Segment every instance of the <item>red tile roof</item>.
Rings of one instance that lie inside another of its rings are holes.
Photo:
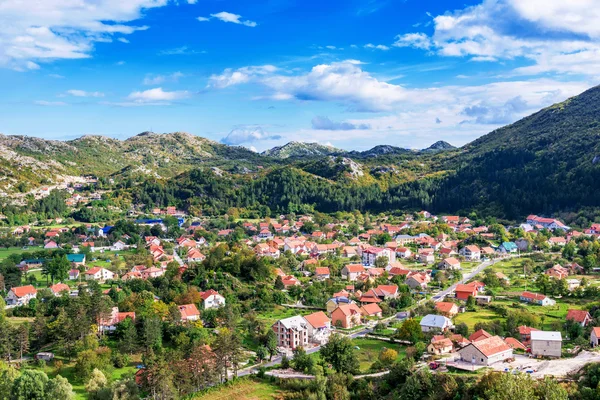
[[[493,356],[494,355],[512,349],[498,336],[492,336],[487,338],[470,343],[487,357]]]
[[[575,310],[571,309],[570,311],[569,309],[566,318],[566,320],[573,320],[580,323],[583,323],[586,319],[589,320],[591,319],[591,315],[587,311],[583,310]]]
[[[11,290],[18,298],[28,295],[34,295],[38,292],[37,291],[32,285],[26,285],[28,286],[15,287],[11,288]]]
[[[322,311],[320,311],[305,316],[304,318],[315,328],[319,328],[327,326],[327,325],[330,321],[326,314]]]

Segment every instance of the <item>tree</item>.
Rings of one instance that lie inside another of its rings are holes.
[[[257,348],[256,355],[256,356],[259,362],[261,362],[265,360],[269,355],[269,353],[268,349],[264,346],[260,346]]]
[[[486,399],[493,400],[518,399],[523,400],[537,400],[534,390],[534,382],[528,374],[519,374],[515,375],[511,374],[500,374],[500,377],[485,392]]]
[[[455,326],[455,333],[458,334],[459,334],[466,338],[467,336],[468,338],[468,326],[467,324],[463,322],[464,323],[459,323],[459,324]]]
[[[29,348],[29,323],[23,323],[18,327],[17,332],[18,347],[20,358],[23,359],[23,355],[28,352]]]
[[[68,272],[70,269],[71,265],[65,254],[61,256],[54,256],[51,260],[46,262],[43,270],[51,277],[52,284],[55,280],[62,281],[68,279]]]
[[[396,360],[398,356],[398,352],[393,349],[383,349],[380,353],[378,358],[380,362],[381,362],[383,366],[387,367],[393,364]]]
[[[46,389],[47,398],[54,400],[73,400],[75,397],[72,386],[67,379],[59,375],[58,375],[53,379],[49,380]]]
[[[11,393],[14,382],[19,375],[19,371],[15,368],[11,366],[0,361],[0,400],[11,400]]]
[[[544,273],[538,275],[535,281],[536,285],[543,294],[546,295],[549,290],[551,286],[551,283],[549,277]]]
[[[329,337],[331,338],[328,343],[321,347],[321,357],[327,362],[331,364],[336,371],[343,373],[354,373],[358,371],[359,367],[358,362],[351,339],[347,337],[336,334]]]
[[[102,389],[107,386],[107,379],[102,371],[96,368],[92,372],[91,376],[89,380],[85,385],[86,391],[92,395],[94,395]]]
[[[375,267],[379,268],[383,268],[385,269],[389,263],[389,261],[388,257],[383,256],[381,257],[377,257],[375,260]]]
[[[45,400],[49,398],[46,395],[46,386],[48,382],[48,377],[44,372],[36,370],[24,370],[20,376],[16,378],[13,384],[11,392],[11,400]]]
[[[410,319],[405,320],[397,331],[395,337],[401,340],[407,341],[414,344],[422,340],[423,336],[419,322],[412,318],[408,318]]]
[[[549,400],[566,400],[569,398],[567,390],[558,382],[554,379],[552,377],[546,376],[543,380],[539,381],[537,386],[535,392],[540,399]]]
[[[274,288],[277,290],[282,290],[286,287],[285,286],[282,280],[282,277],[278,275],[276,278],[274,285]]]
[[[476,303],[475,298],[471,295],[469,295],[466,302],[466,308],[471,311],[475,310]]]
[[[314,360],[311,356],[307,354],[303,347],[300,346],[294,349],[293,353],[294,355],[292,360],[292,364],[295,370],[310,373],[314,366]]]
[[[137,348],[137,331],[134,322],[131,318],[127,318],[117,325],[116,334],[119,339],[119,346],[120,350],[126,353],[132,354]]]
[[[154,317],[146,317],[143,322],[143,331],[142,335],[143,345],[147,348],[160,348],[162,345],[162,324],[160,318]]]

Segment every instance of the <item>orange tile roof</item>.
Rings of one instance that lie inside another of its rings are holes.
[[[309,323],[311,325],[315,328],[325,327],[330,321],[326,314],[322,311],[320,311],[304,316],[304,317]]]
[[[375,315],[379,313],[382,313],[382,309],[375,303],[369,303],[371,304],[366,304],[361,307],[362,312],[360,312],[364,315],[370,316],[371,315]]]
[[[486,356],[489,357],[498,353],[506,351],[512,349],[498,336],[493,336],[480,340],[470,343],[475,347],[482,353]]]
[[[11,288],[11,290],[18,298],[28,295],[34,295],[38,292],[37,291],[32,285],[25,285],[27,286],[15,287]]]
[[[486,331],[482,329],[480,329],[469,336],[469,340],[472,342],[473,342],[486,339],[492,337],[492,335]]]

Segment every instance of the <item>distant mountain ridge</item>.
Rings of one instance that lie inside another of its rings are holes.
[[[280,159],[284,159],[298,157],[312,157],[325,156],[344,153],[345,151],[336,148],[332,146],[324,145],[314,142],[301,142],[293,141],[284,145],[275,147],[264,151],[260,154]]]

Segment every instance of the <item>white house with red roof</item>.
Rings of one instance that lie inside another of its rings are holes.
[[[567,313],[566,320],[570,320],[574,321],[578,323],[583,327],[587,326],[588,323],[591,322],[592,318],[589,312],[585,310],[580,310],[570,309]]]
[[[560,229],[566,231],[570,230],[570,228],[560,221],[556,219],[550,218],[546,218],[540,217],[536,215],[529,215],[527,218],[527,223],[534,226],[540,226],[544,228],[552,230],[556,229]]]
[[[345,279],[351,281],[356,281],[359,275],[367,271],[365,269],[362,264],[349,264],[345,266],[344,266],[341,271],[341,275],[342,279]]]
[[[110,279],[114,279],[115,274],[109,270],[101,267],[96,266],[92,268],[85,272],[85,280],[93,280],[102,282]]]
[[[520,300],[528,303],[535,304],[543,306],[548,306],[556,304],[555,300],[552,299],[542,294],[535,293],[524,291],[520,296]]]
[[[37,294],[37,291],[34,286],[30,285],[25,286],[15,287],[10,289],[5,299],[7,305],[12,306],[18,306],[27,305],[31,299],[35,298]]]
[[[323,344],[327,343],[331,334],[332,330],[331,321],[323,311],[319,311],[314,313],[304,316],[304,318],[308,323],[308,332],[309,340],[314,343]]]
[[[119,312],[118,306],[111,309],[111,314],[106,318],[99,318],[98,323],[98,332],[112,332],[116,330],[118,324],[128,318],[135,320],[135,312]]]
[[[208,290],[200,293],[200,297],[202,298],[202,305],[204,309],[218,308],[225,305],[225,298],[216,291],[212,289]]]
[[[468,245],[459,250],[459,254],[469,261],[475,261],[480,260],[481,256],[481,251],[479,247],[475,245]]]
[[[50,289],[53,293],[54,295],[58,297],[59,296],[63,293],[61,292],[70,292],[70,287],[66,284],[62,283],[58,283],[51,286]]]
[[[181,321],[183,322],[192,321],[196,321],[200,319],[200,313],[195,304],[186,304],[184,305],[179,305],[178,307],[181,317]]]
[[[382,257],[386,257],[388,260],[388,262],[394,262],[395,260],[396,253],[394,249],[386,248],[371,247],[366,249],[362,252],[362,260],[363,264],[371,266],[375,264],[376,259]]]

